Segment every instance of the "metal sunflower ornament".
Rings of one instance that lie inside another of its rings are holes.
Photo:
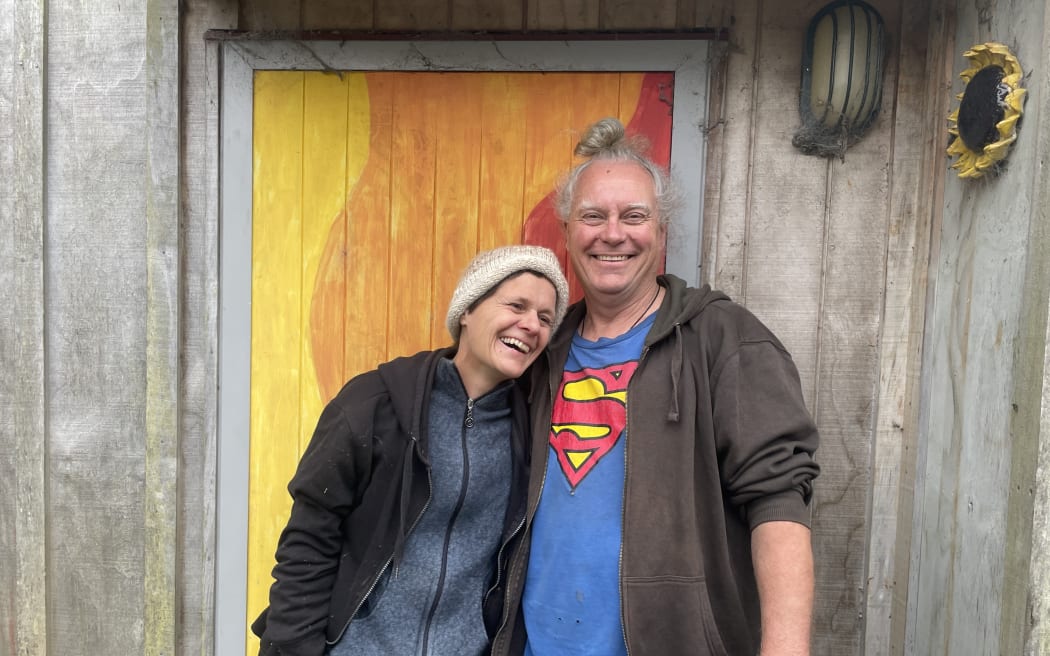
[[[1016,125],[1021,116],[1026,90],[1020,87],[1023,71],[1017,59],[1004,44],[990,42],[974,46],[964,53],[971,66],[959,75],[966,83],[964,90],[957,97],[961,104],[949,117],[949,133],[954,137],[947,150],[948,155],[959,158],[952,166],[960,178],[979,178],[989,170],[995,170],[1006,155],[1010,146],[1016,139]]]

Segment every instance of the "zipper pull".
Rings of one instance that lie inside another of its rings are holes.
[[[473,410],[474,400],[469,398],[468,397],[467,404],[467,411],[465,419],[464,424],[466,428],[472,428],[474,425],[474,420],[472,412]]]

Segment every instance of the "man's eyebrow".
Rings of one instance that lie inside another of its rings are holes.
[[[592,202],[581,202],[577,209],[578,211],[589,210],[605,210],[604,206],[600,204]],[[641,210],[651,211],[650,205],[644,202],[635,202],[623,205],[624,210],[643,209]]]

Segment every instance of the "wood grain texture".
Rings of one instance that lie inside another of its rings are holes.
[[[729,32],[727,45],[719,49],[724,60],[713,62],[713,66],[720,71],[722,86],[714,97],[721,97],[720,106],[712,109],[709,127],[708,173],[707,178],[718,190],[717,195],[705,197],[705,208],[701,279],[740,302],[746,303],[747,238],[751,219],[754,136],[756,116],[754,110],[757,85],[755,74],[761,43],[760,0],[749,0],[736,4],[734,29]]]
[[[145,602],[145,655],[157,656],[176,652],[176,581],[178,454],[179,262],[179,109],[178,2],[174,0],[147,0],[145,17],[146,75],[145,132],[146,161],[144,187],[146,198],[146,345],[144,578]]]
[[[1050,523],[1050,443],[1045,402],[1050,375],[1047,365],[1047,329],[1050,324],[1050,191],[1044,161],[1050,142],[1050,74],[1046,66],[1050,41],[1050,13],[1044,4],[1030,8],[1025,17],[1041,32],[1023,40],[1029,74],[1026,84],[1030,93],[1026,107],[1026,137],[1031,143],[1027,154],[1035,158],[1017,173],[1029,177],[1032,190],[1031,216],[1026,237],[1027,266],[1023,283],[1017,342],[1013,358],[1016,373],[1013,382],[1009,437],[1011,450],[1010,477],[1007,505],[1000,653],[1050,654]]]
[[[180,581],[177,587],[177,641],[180,654],[209,654],[214,644],[216,466],[218,290],[218,103],[209,102],[209,98],[218,98],[217,44],[205,42],[202,35],[206,29],[236,26],[236,1],[188,0],[181,11],[180,53],[183,59],[181,84],[182,146],[180,153],[183,170],[180,199],[185,222],[180,235],[181,330],[179,380],[179,478],[177,532],[177,569]]]
[[[600,5],[599,23],[601,28],[611,30],[636,29],[672,29],[677,27],[677,16],[678,4],[677,0],[657,0],[641,3],[630,0],[603,0]]]
[[[244,0],[239,2],[238,25],[239,29],[250,31],[288,31],[302,29],[302,0]]]
[[[50,653],[142,653],[145,644],[144,531],[147,285],[144,172],[147,168],[146,140],[146,3],[120,7],[107,3],[49,5],[48,9],[47,68],[47,223],[45,231],[46,273],[46,382],[49,430],[48,509],[48,648]]]
[[[252,245],[250,479],[250,499],[248,525],[248,617],[250,623],[266,606],[276,543],[274,539],[286,522],[292,502],[283,486],[291,477],[300,456],[299,443],[303,423],[299,414],[303,373],[301,356],[302,324],[303,138],[304,73],[260,71],[255,73],[255,96],[253,166]],[[250,652],[258,640],[249,633],[247,637]]]
[[[371,0],[301,0],[301,29],[306,30],[369,30],[374,28],[376,3]]]
[[[1011,496],[1011,466],[1017,457],[1032,457],[1022,442],[1004,441],[1019,409],[1013,386],[1029,363],[1019,363],[1013,356],[1023,346],[1024,284],[1030,267],[1029,234],[1035,212],[1038,160],[1035,139],[1019,139],[1011,151],[1008,170],[972,184],[949,175],[944,188],[944,214],[939,233],[935,263],[931,266],[932,290],[923,367],[925,413],[919,436],[922,446],[917,494],[916,532],[909,605],[909,645],[919,653],[998,653],[1004,634],[1004,595],[1013,589],[1008,558],[1018,558],[1007,541],[1023,538],[1024,530],[1013,536],[1008,533]],[[1027,53],[1043,53],[1043,21],[1031,19],[1046,10],[1041,3],[1026,3],[1023,9],[1010,2],[993,2],[982,8],[959,3],[955,34],[956,51],[994,37],[1016,45],[1023,63]],[[956,75],[966,65],[958,53],[953,60]],[[956,78],[954,90],[962,89]]]
[[[498,217],[480,215],[478,211],[482,194],[479,174],[481,154],[485,147],[482,141],[482,114],[483,83],[478,75],[469,73],[450,73],[442,76],[442,84],[446,83],[457,101],[438,103],[428,118],[432,125],[445,127],[434,131],[436,152],[441,154],[435,162],[434,189],[434,228],[437,238],[431,260],[432,295],[430,313],[430,348],[437,348],[452,343],[446,324],[448,305],[459,279],[459,275],[478,251],[479,234],[488,231],[490,225],[498,223]],[[519,214],[507,217],[512,225],[520,223]]]
[[[524,25],[523,11],[527,3],[523,2],[492,2],[485,0],[448,0],[450,14],[449,25],[452,30],[461,31],[513,31],[522,29]]]
[[[867,592],[863,654],[903,654],[911,544],[912,491],[915,483],[915,455],[917,451],[918,398],[930,234],[936,198],[944,177],[942,127],[948,104],[947,35],[945,17],[927,7],[904,2],[900,8],[899,28],[890,22],[888,10],[884,15],[891,37],[897,45],[895,93],[889,79],[884,93],[884,114],[895,96],[892,154],[892,186],[886,249],[886,273],[879,359],[879,382],[872,461],[871,517],[868,532]]]
[[[17,54],[19,65],[0,67],[0,177],[7,181],[0,188],[0,261],[0,362],[5,372],[0,378],[0,431],[6,447],[0,454],[0,562],[5,563],[0,572],[0,652],[30,656],[43,656],[48,653],[46,533],[47,529],[47,420],[45,372],[45,252],[44,248],[45,202],[45,50],[46,14],[43,2],[13,2],[6,0],[0,3],[0,14],[10,18],[0,26],[0,52]]]
[[[527,29],[534,30],[595,30],[601,28],[600,19],[600,0],[530,0],[527,4]]]
[[[403,30],[407,31],[420,30],[440,32],[451,28],[451,11],[450,0],[444,0],[438,3],[431,0],[384,0],[381,4],[381,10],[376,13],[374,17],[375,29],[394,31]]]
[[[301,379],[299,386],[299,413],[302,418],[298,437],[299,455],[303,453],[313,432],[315,421],[330,396],[322,393],[319,384],[321,365],[327,362],[339,364],[344,360],[344,342],[343,315],[317,318],[312,314],[322,249],[328,246],[326,238],[346,204],[351,163],[346,147],[348,139],[348,103],[351,90],[351,75],[311,74],[304,76],[301,177],[302,181],[302,219],[299,303],[300,333],[303,338],[300,345]],[[325,351],[317,351],[311,338],[313,326],[331,332]],[[345,270],[345,234],[330,245],[343,258],[341,270]],[[345,382],[340,366],[330,367],[340,376],[335,391]],[[340,297],[345,297],[345,284],[336,287]]]

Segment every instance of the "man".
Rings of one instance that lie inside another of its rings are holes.
[[[504,626],[494,643],[494,653],[520,650],[539,656],[566,654],[743,655],[808,654],[814,583],[808,506],[818,467],[813,459],[818,433],[804,405],[796,369],[780,341],[748,311],[708,287],[693,289],[674,276],[659,276],[674,195],[665,173],[650,161],[614,118],[592,125],[576,148],[587,159],[569,174],[555,201],[564,224],[568,254],[586,297],[572,308],[545,356],[534,364],[531,395],[534,441],[526,526],[532,553],[519,553],[508,568],[508,590],[524,587],[519,622]]]

